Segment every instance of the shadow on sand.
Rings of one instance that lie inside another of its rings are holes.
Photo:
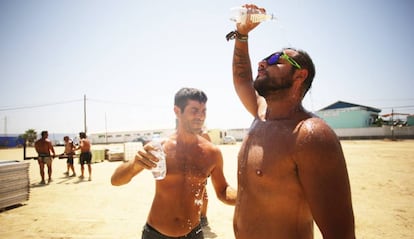
[[[30,188],[35,188],[48,186],[48,185],[53,183],[58,184],[77,184],[85,182],[91,182],[87,179],[74,176],[62,176],[64,177],[60,177],[57,179],[52,180],[54,181],[43,183],[43,184],[39,182],[38,184],[38,182],[30,184]]]

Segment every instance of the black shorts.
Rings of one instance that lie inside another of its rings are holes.
[[[87,164],[91,164],[92,156],[91,152],[82,152],[80,155],[80,164],[82,165],[86,163]]]
[[[74,154],[67,154],[67,162],[66,160],[67,164],[73,165],[74,164],[73,155]]]
[[[52,162],[52,158],[51,155],[47,154],[42,154],[41,152],[38,156],[38,161],[39,163],[48,164]]]
[[[204,239],[204,235],[200,224],[194,228],[191,232],[186,235],[178,237],[174,237],[166,236],[162,234],[152,227],[150,225],[146,224],[143,229],[142,234],[142,238],[140,239]]]

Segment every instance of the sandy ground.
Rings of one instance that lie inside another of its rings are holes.
[[[45,186],[39,186],[40,179],[37,162],[30,160],[30,199],[19,206],[0,211],[0,238],[140,238],[141,229],[145,222],[154,192],[154,181],[150,172],[146,171],[135,177],[130,184],[119,187],[110,186],[110,178],[114,170],[121,162],[105,162],[93,164],[93,178],[91,182],[77,178],[69,178],[62,174],[66,169],[66,161],[56,159],[53,164],[53,182]],[[414,229],[414,140],[395,141],[377,140],[365,141],[341,141],[347,161],[351,184],[356,225],[357,238],[412,238]],[[207,187],[210,197],[208,212],[210,228],[204,232],[207,238],[230,239],[234,238],[232,226],[233,207],[222,204],[215,196],[210,182]],[[225,161],[225,174],[230,184],[236,186],[236,158],[240,144],[229,146],[221,146]],[[0,153],[0,160],[22,160],[22,149],[2,149]],[[322,238],[316,227],[315,238]],[[76,163],[76,168],[78,175],[81,167]],[[34,155],[33,149],[29,149],[28,155]],[[57,153],[62,152],[63,148],[56,148]]]

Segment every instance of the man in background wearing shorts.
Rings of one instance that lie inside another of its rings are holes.
[[[81,176],[78,178],[83,179],[84,177],[84,165],[85,163],[88,165],[89,181],[91,181],[92,180],[91,175],[91,170],[92,172],[91,165],[92,156],[91,149],[91,145],[90,141],[87,138],[86,133],[82,132],[79,133],[80,141],[80,145],[75,149],[77,150],[81,150],[80,158],[81,170]]]
[[[48,138],[48,131],[42,131],[41,134],[41,138],[35,142],[35,149],[38,154],[38,162],[40,170],[41,180],[40,184],[44,185],[45,183],[45,176],[44,167],[46,163],[48,170],[48,182],[49,184],[52,180],[51,175],[52,177],[52,158],[55,157],[55,152],[53,146],[51,142]]]
[[[69,176],[69,171],[72,170],[73,174],[70,176],[72,177],[76,176],[75,170],[74,167],[74,160],[73,158],[75,154],[75,150],[76,148],[73,142],[69,137],[70,136],[64,136],[65,148],[65,150],[62,156],[64,155],[67,156],[67,170],[64,174],[68,176]]]

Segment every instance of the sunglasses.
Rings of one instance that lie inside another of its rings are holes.
[[[276,52],[262,60],[265,61],[269,65],[273,65],[277,64],[280,58],[287,60],[290,64],[298,69],[301,69],[301,67],[294,59],[290,57],[286,54],[283,52]]]

